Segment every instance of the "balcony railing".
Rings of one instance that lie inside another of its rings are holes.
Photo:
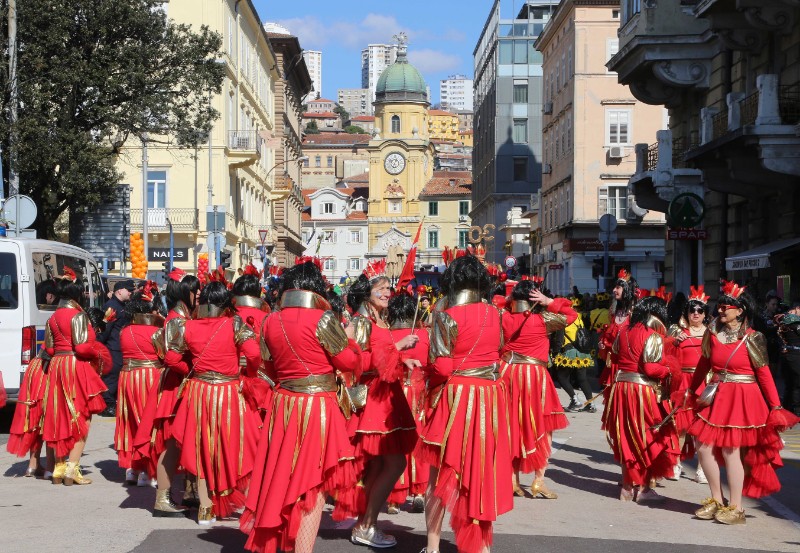
[[[800,122],[800,83],[796,83],[795,85],[779,86],[779,108],[781,119],[784,124],[795,124]]]
[[[171,223],[174,231],[198,231],[198,210],[191,208],[149,208],[147,212],[148,231],[169,230],[167,219]],[[130,209],[130,223],[132,231],[142,230],[143,224],[142,209]]]
[[[727,108],[713,116],[712,120],[713,134],[713,139],[719,138],[725,135],[728,131],[728,113]]]
[[[242,151],[255,151],[260,154],[261,150],[261,141],[257,131],[229,131],[228,142],[228,149]]]
[[[758,116],[759,96],[759,92],[757,91],[742,99],[739,103],[741,115],[741,125],[754,125]]]
[[[685,155],[687,150],[686,141],[683,136],[673,139],[672,160],[672,168],[686,168]]]
[[[653,143],[648,147],[647,152],[647,163],[646,167],[647,171],[655,171],[658,161],[658,143]]]

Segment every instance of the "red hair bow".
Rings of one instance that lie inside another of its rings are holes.
[[[77,276],[74,270],[70,267],[64,265],[62,272],[62,279],[66,279],[72,282],[76,282]]]
[[[740,286],[734,281],[728,281],[722,280],[722,290],[723,294],[732,298],[738,299],[745,290],[747,286]]]
[[[306,256],[299,256],[301,257],[296,257],[295,261],[295,265],[300,265],[309,262],[313,264],[322,272],[323,270],[323,264],[322,260],[318,257]]]
[[[184,277],[188,274],[183,270],[175,266],[169,274],[168,273],[168,278],[173,281],[177,282],[181,282]]]
[[[244,269],[242,273],[244,275],[251,275],[260,278],[260,277],[262,273],[263,272],[259,271],[252,263],[247,265]]]
[[[704,285],[699,285],[698,287],[690,286],[690,294],[687,300],[692,300],[701,302],[706,304],[711,297],[704,293]]]
[[[629,272],[624,268],[623,268],[619,270],[618,275],[618,279],[628,282],[630,280],[631,276]]]

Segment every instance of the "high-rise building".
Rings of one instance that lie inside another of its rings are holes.
[[[473,108],[473,80],[463,75],[459,74],[450,76],[440,81],[440,102],[442,110],[457,111],[471,111]]]
[[[372,104],[372,97],[369,88],[356,88],[354,89],[339,89],[337,97],[339,106],[343,108],[349,113],[351,117],[355,117],[372,115],[373,111]]]
[[[501,18],[501,0],[496,0],[474,50],[474,154],[471,222],[490,234],[494,232],[490,225],[499,225],[515,207],[524,213],[530,208],[533,197],[541,188],[542,116],[542,55],[534,49],[535,39],[542,31],[555,7],[552,2],[527,0],[513,19]],[[502,238],[485,242],[487,262],[500,262],[509,251]],[[525,256],[530,251],[526,243],[513,244],[509,253],[520,259],[520,269],[527,270]]]
[[[313,88],[311,92],[304,98],[303,103],[307,103],[309,99],[314,99],[320,97],[322,93],[322,52],[314,50],[304,50],[303,55],[307,68],[312,80]]]
[[[605,290],[605,283],[598,275],[604,248],[598,238],[600,218],[610,214],[617,225],[610,255],[609,277],[624,267],[635,277],[642,288],[650,289],[659,287],[665,248],[664,214],[639,209],[628,191],[628,180],[636,171],[635,144],[649,140],[665,123],[665,109],[636,100],[628,87],[617,83],[616,74],[606,69],[606,63],[617,49],[620,0],[562,0],[545,29],[536,42],[536,47],[543,55],[544,93],[541,203],[539,210],[542,237],[535,249],[533,264],[539,274],[547,275],[546,287],[556,294],[567,294],[575,285],[582,291]]]
[[[398,44],[370,44],[362,51],[361,72],[362,70],[361,85],[362,88],[368,88],[370,91],[369,103],[375,100],[375,91],[378,80],[381,75],[386,68],[394,63],[397,57]]]

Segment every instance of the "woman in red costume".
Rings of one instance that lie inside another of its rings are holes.
[[[493,520],[513,508],[511,453],[509,443],[506,391],[499,378],[499,354],[502,344],[502,328],[499,310],[484,300],[491,287],[489,275],[480,261],[471,254],[454,260],[442,275],[441,288],[445,297],[438,302],[432,319],[429,389],[432,411],[421,434],[420,457],[432,465],[426,499],[427,553],[438,553],[445,508],[451,511],[451,522],[459,553],[479,553],[488,551],[491,545]],[[437,377],[445,382],[435,388],[431,387]]]
[[[262,290],[259,271],[251,264],[244,268],[243,274],[234,282],[232,290],[238,315],[255,331],[257,341],[260,341],[260,333],[263,322],[270,312],[269,305],[260,298]],[[263,370],[259,369],[256,377],[242,376],[243,394],[245,398],[249,403],[252,410],[257,412],[262,417],[271,408],[272,382]],[[240,362],[241,367],[246,364],[245,359],[241,357]]]
[[[549,353],[549,335],[573,323],[579,317],[568,298],[550,299],[536,284],[541,281],[523,280],[514,286],[508,311],[502,316],[503,334],[505,340],[500,371],[508,396],[511,452],[514,471],[514,494],[520,496],[526,495],[519,484],[519,474],[535,472],[535,479],[530,491],[533,497],[541,496],[547,499],[557,499],[557,495],[546,487],[543,479],[552,448],[552,434],[554,430],[566,428],[568,424],[560,399],[547,369],[547,361]]]
[[[670,374],[664,358],[664,343],[666,312],[666,303],[661,297],[645,297],[635,306],[628,325],[621,330],[613,348],[618,364],[606,407],[604,429],[615,458],[622,468],[622,489],[619,498],[624,501],[634,500],[640,503],[655,502],[663,499],[650,486],[651,479],[659,479],[671,474],[679,453],[674,427],[666,425],[656,432],[651,427],[662,420],[666,414],[659,399],[657,389],[661,381]]]
[[[419,340],[415,346],[401,353],[401,358],[418,360],[426,365],[429,353],[429,341],[428,330],[422,327],[422,307],[416,305],[422,299],[415,301],[412,296],[401,292],[390,299],[388,307],[388,321],[392,337],[395,341],[412,334],[419,336]],[[388,498],[388,514],[399,514],[399,506],[405,502],[408,495],[412,496],[412,512],[424,512],[424,494],[428,484],[429,466],[419,460],[413,451],[407,456],[406,467]],[[423,368],[415,366],[404,367],[403,390],[419,430],[424,421],[425,380]],[[420,293],[427,293],[421,289]]]
[[[351,541],[356,544],[380,548],[392,547],[397,543],[394,537],[382,533],[376,526],[378,514],[406,466],[406,456],[414,450],[418,437],[415,420],[404,394],[402,385],[403,365],[415,365],[411,359],[401,360],[399,352],[413,347],[419,339],[419,334],[410,334],[397,340],[390,332],[386,317],[391,291],[389,279],[385,275],[385,260],[370,263],[364,272],[349,289],[347,301],[355,314],[352,321],[356,341],[363,350],[361,383],[368,387],[366,406],[348,424],[355,448],[357,463],[363,470],[358,491],[365,493],[354,508],[360,514],[351,534]]]
[[[782,465],[779,453],[783,445],[778,433],[798,423],[798,418],[782,408],[769,368],[766,341],[763,335],[749,327],[755,314],[753,299],[736,282],[725,282],[717,306],[718,316],[709,326],[703,339],[702,355],[690,387],[690,404],[696,404],[696,418],[688,431],[698,442],[698,458],[708,480],[711,495],[695,513],[697,518],[717,521],[726,524],[745,524],[742,496],[758,498],[778,491],[781,487],[774,470]],[[712,402],[703,397],[697,399],[693,394],[702,392],[708,372],[712,372],[711,385],[717,387]],[[720,466],[725,463],[730,497],[727,507],[723,503]]]
[[[45,351],[51,358],[48,368],[46,390],[43,401],[43,439],[55,452],[56,463],[52,480],[53,484],[82,485],[92,482],[81,473],[80,460],[88,434],[92,415],[101,412],[106,406],[101,394],[107,389],[92,362],[100,363],[100,370],[110,371],[111,365],[102,361],[102,350],[96,346],[95,332],[80,304],[84,291],[84,285],[71,268],[63,267],[64,275],[57,284],[58,307],[45,326]]]
[[[673,416],[674,424],[681,441],[682,459],[691,459],[694,455],[694,448],[691,440],[684,446],[686,433],[694,418],[694,413],[690,406],[685,405],[684,398],[690,385],[697,366],[701,357],[701,345],[709,319],[707,302],[709,298],[704,292],[703,285],[696,287],[690,286],[691,292],[685,306],[679,323],[670,327],[669,334],[677,351],[679,371],[675,371],[672,375],[671,384],[671,396],[674,403],[679,406]],[[707,483],[701,467],[699,465],[696,474],[696,482]],[[683,470],[679,462],[675,468],[672,480],[678,480]]]
[[[123,358],[123,365],[119,376],[114,447],[118,455],[119,466],[126,469],[126,482],[136,482],[138,473],[138,486],[149,486],[152,478],[156,473],[156,467],[150,458],[133,460],[134,440],[143,415],[149,392],[161,375],[163,369],[164,345],[163,329],[164,319],[158,312],[158,306],[160,302],[158,295],[154,296],[149,282],[144,291],[135,293],[124,308],[130,317],[131,323],[120,331],[120,345]]]
[[[188,472],[196,477],[200,502],[197,524],[208,525],[216,521],[216,516],[227,517],[244,504],[244,492],[249,482],[256,442],[254,420],[239,390],[240,380],[239,358],[243,354],[247,360],[246,371],[248,376],[254,376],[260,365],[260,351],[253,332],[238,315],[229,315],[233,310],[232,296],[223,282],[211,282],[204,287],[199,298],[198,318],[194,320],[176,319],[175,333],[168,336],[166,360],[169,366],[181,374],[188,374],[173,425],[173,434],[180,451],[180,464]],[[186,352],[192,356],[191,369],[184,359]]]
[[[270,411],[265,419],[255,460],[253,476],[239,528],[249,536],[244,548],[261,553],[273,553],[279,549],[284,552],[311,553],[316,538],[326,494],[338,498],[352,491],[356,483],[353,449],[347,433],[345,417],[337,401],[335,372],[361,371],[360,350],[352,339],[352,327],[344,329],[325,298],[325,281],[315,263],[301,258],[295,266],[285,271],[279,289],[279,310],[265,319],[261,331],[261,351],[269,374],[276,382]]]
[[[134,459],[144,459],[148,466],[156,465],[157,491],[153,514],[154,517],[180,517],[186,515],[186,510],[175,505],[170,498],[170,491],[177,467],[179,455],[179,451],[174,439],[172,426],[179,401],[178,392],[185,375],[165,361],[165,367],[158,381],[150,388],[144,412],[134,440],[135,450]],[[168,276],[165,294],[168,312],[164,328],[165,342],[177,333],[178,327],[192,316],[200,286],[199,279],[176,267]],[[183,500],[185,506],[198,506],[196,484],[187,475]],[[187,354],[180,360],[186,363],[191,362],[191,357]]]
[[[629,318],[638,298],[639,290],[637,282],[626,269],[620,269],[617,280],[612,292],[612,304],[610,308],[611,319],[609,324],[600,335],[598,356],[603,362],[605,366],[599,378],[599,382],[603,389],[604,403],[608,403],[610,393],[617,367],[617,358],[613,351],[613,346],[621,330],[627,326]],[[600,421],[604,426],[606,412],[605,409]]]

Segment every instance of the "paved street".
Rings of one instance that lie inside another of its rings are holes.
[[[569,414],[571,426],[556,435],[557,444],[547,476],[560,496],[556,501],[515,498],[515,510],[501,518],[496,527],[495,552],[535,551],[561,553],[615,552],[620,553],[718,553],[738,551],[797,551],[800,546],[800,498],[795,490],[800,489],[800,429],[787,434],[786,467],[779,472],[784,491],[762,501],[746,500],[747,525],[732,527],[693,519],[690,514],[707,494],[707,488],[690,481],[694,469],[687,467],[687,475],[678,482],[668,482],[658,491],[669,499],[662,505],[651,508],[617,500],[619,469],[615,466],[599,427],[599,414]],[[112,419],[96,418],[83,464],[95,484],[85,487],[54,487],[47,482],[19,477],[26,466],[3,451],[0,456],[3,469],[0,484],[0,550],[4,553],[57,550],[86,553],[153,553],[179,550],[205,553],[242,551],[244,536],[238,532],[236,521],[224,521],[207,530],[200,530],[192,519],[154,519],[149,514],[155,492],[146,488],[126,488],[110,446],[114,429]],[[382,526],[399,538],[398,552],[417,553],[424,545],[424,523],[422,515],[405,513],[395,516],[382,515]],[[322,553],[360,551],[346,540],[348,524],[338,527],[326,516],[315,551]],[[456,553],[450,533],[444,540],[441,553]],[[2,430],[7,432],[7,415]]]

